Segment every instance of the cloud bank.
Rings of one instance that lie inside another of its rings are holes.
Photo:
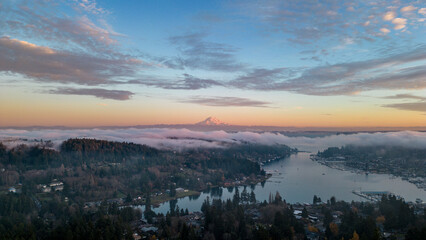
[[[279,68],[275,69],[257,69],[230,82],[234,87],[246,89],[270,91],[289,91],[309,95],[327,96],[332,95],[349,95],[364,91],[377,90],[418,89],[422,89],[426,88],[426,83],[423,78],[426,74],[426,69],[424,65],[424,60],[426,60],[426,45],[420,45],[416,49],[389,55],[380,58],[329,65],[321,66],[307,69],[298,73],[296,69]]]
[[[165,89],[174,90],[195,90],[213,87],[216,86],[222,86],[222,84],[218,81],[210,79],[200,78],[191,75],[186,73],[183,73],[181,78],[175,79],[162,78],[150,76],[146,76],[142,78],[128,81],[127,84],[137,84]]]
[[[402,110],[417,111],[422,112],[426,112],[426,97],[424,97],[408,94],[396,94],[398,95],[384,97],[384,98],[389,99],[410,99],[419,100],[416,102],[405,102],[401,103],[385,104],[381,106],[383,107],[394,108]]]
[[[199,96],[195,96],[189,99],[183,100],[180,102],[188,103],[192,103],[207,106],[233,107],[259,107],[268,108],[270,103],[268,102],[254,100],[246,98],[232,97],[211,97]]]
[[[121,141],[143,144],[162,149],[179,150],[204,147],[205,148],[219,148],[228,146],[231,144],[243,144],[247,143],[271,145],[278,144],[284,144],[292,147],[296,147],[300,150],[316,151],[324,149],[328,147],[348,145],[370,146],[375,145],[400,146],[412,148],[426,148],[426,132],[403,131],[399,132],[386,132],[331,135],[323,137],[290,137],[280,133],[262,132],[236,132],[214,131],[204,132],[185,129],[177,129],[157,128],[147,129],[128,128],[124,129],[100,129],[52,130],[30,130],[4,129],[0,130],[0,140],[9,147],[13,147],[20,143],[33,144],[37,144],[33,139],[51,140],[57,148],[61,142],[69,138],[92,138],[123,142]],[[22,139],[27,139],[27,141],[22,141]]]
[[[421,112],[426,112],[426,101],[422,101],[418,102],[411,102],[403,103],[387,104],[383,105],[383,107],[394,108],[402,110],[416,111]]]
[[[104,58],[91,55],[84,53],[76,53],[58,50],[38,45],[24,41],[4,36],[0,38],[0,71],[19,73],[38,80],[46,82],[63,83],[73,83],[85,85],[113,84],[118,82],[112,79],[134,72],[134,67],[141,66],[142,62],[136,59],[130,58]]]
[[[110,90],[98,88],[88,88],[84,89],[72,88],[60,88],[56,89],[52,89],[47,92],[53,94],[76,95],[83,95],[94,96],[100,98],[106,99],[121,100],[129,100],[134,93],[129,91],[119,90]]]

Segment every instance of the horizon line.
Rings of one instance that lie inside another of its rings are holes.
[[[318,131],[335,130],[355,130],[362,131],[362,129],[369,130],[377,130],[381,129],[391,131],[391,130],[398,131],[408,130],[421,131],[426,131],[426,126],[285,126],[263,125],[233,125],[229,124],[223,125],[198,125],[195,123],[190,123],[188,124],[150,124],[128,125],[114,125],[92,126],[77,126],[55,125],[38,125],[16,126],[0,126],[0,129],[68,129],[93,129],[100,128],[98,129],[125,128],[165,128],[169,127],[174,128],[178,127],[185,128],[193,128],[211,130],[229,130],[229,128],[275,128],[284,130],[287,129],[301,130],[305,130],[313,129]]]

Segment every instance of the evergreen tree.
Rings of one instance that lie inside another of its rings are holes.
[[[336,203],[336,199],[333,195],[330,199],[330,203],[333,207]]]
[[[233,204],[235,205],[239,205],[240,201],[240,196],[238,187],[235,187],[235,192],[233,198]]]
[[[305,206],[302,211],[301,217],[302,216],[304,218],[308,218],[308,212]]]
[[[125,201],[128,203],[132,202],[132,198],[129,192],[126,197]]]
[[[170,188],[170,194],[169,192],[170,196],[171,197],[175,197],[176,195],[176,189],[173,183],[172,185],[171,183]]]
[[[324,214],[323,226],[326,227],[328,227],[331,222],[333,221],[333,217],[330,210],[327,209]]]
[[[241,194],[241,202],[243,203],[247,203],[249,200],[249,195],[245,186]]]
[[[251,191],[250,196],[250,200],[251,204],[255,204],[256,202],[256,197],[254,191]]]
[[[274,203],[278,204],[282,202],[282,198],[277,190],[275,197]]]

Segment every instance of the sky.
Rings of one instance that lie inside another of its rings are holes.
[[[322,1],[299,0],[289,1],[161,1],[99,1],[83,0],[29,1],[8,0],[0,2],[0,127],[25,126],[68,126],[73,127],[126,126],[160,124],[185,124],[198,122],[209,116],[214,116],[226,123],[240,125],[289,126],[304,127],[403,127],[426,126],[426,3],[422,1]]]

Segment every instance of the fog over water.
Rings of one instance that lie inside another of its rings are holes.
[[[124,128],[122,129],[84,129],[62,130],[51,129],[35,130],[0,129],[0,140],[7,146],[12,147],[20,143],[35,144],[32,140],[36,139],[51,140],[56,148],[61,144],[61,142],[69,138],[92,138],[115,141],[123,141],[143,144],[162,149],[181,150],[192,148],[206,147],[208,148],[225,147],[230,144],[252,143],[272,145],[275,144],[284,144],[292,147],[296,147],[300,150],[315,151],[324,149],[328,147],[341,146],[350,144],[364,146],[378,145],[401,146],[413,148],[426,148],[426,132],[407,131],[393,132],[360,133],[346,134],[333,134],[319,137],[315,137],[311,134],[304,136],[291,137],[284,134],[286,133],[255,132],[195,131],[184,129],[152,128],[153,129]],[[21,139],[28,139],[24,143]]]

